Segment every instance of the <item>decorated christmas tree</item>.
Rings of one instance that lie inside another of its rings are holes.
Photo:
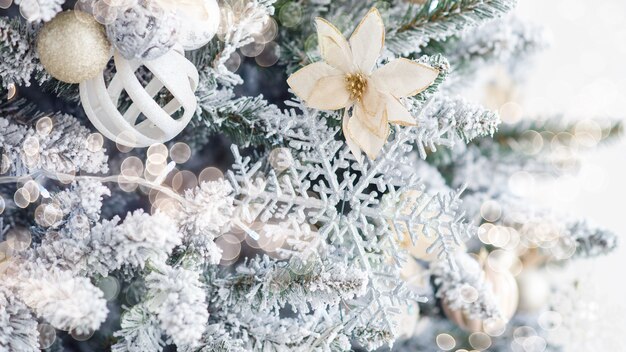
[[[560,116],[515,118],[501,124],[500,114],[514,115],[521,109],[507,99],[512,81],[519,85],[533,55],[548,45],[542,28],[512,15],[516,0],[19,0],[0,0],[0,95],[0,351],[370,351],[374,350],[421,351],[566,351],[570,349],[580,282],[553,279],[554,272],[567,273],[569,262],[608,254],[618,245],[614,233],[554,209],[535,207],[523,194],[525,180],[577,172],[579,162],[573,150],[588,150],[620,134],[620,124],[602,119],[565,124]],[[487,91],[488,102],[473,101],[467,97],[492,67],[499,67],[499,80]]]

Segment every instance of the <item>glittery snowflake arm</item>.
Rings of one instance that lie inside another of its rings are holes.
[[[387,44],[389,49],[395,53],[405,56],[411,53],[419,53],[421,48],[432,39],[440,40],[462,32],[469,28],[478,26],[488,21],[501,16],[514,8],[517,0],[429,0],[423,5],[409,6],[405,11],[400,11],[391,26],[391,30],[388,36]]]
[[[35,50],[35,31],[32,26],[23,22],[18,19],[9,19],[3,16],[0,20],[0,90],[4,96],[7,90],[11,84],[16,85],[30,85],[30,80],[34,74],[38,74],[43,75],[44,70],[40,63]]]

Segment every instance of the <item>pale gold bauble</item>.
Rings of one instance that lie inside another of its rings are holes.
[[[495,298],[501,313],[501,319],[503,323],[507,323],[513,316],[517,309],[519,301],[519,291],[516,280],[512,274],[508,272],[499,272],[491,269],[489,265],[485,265],[487,261],[483,260],[479,260],[484,272],[486,282],[490,283]],[[443,308],[445,315],[462,329],[469,332],[475,332],[484,331],[484,325],[482,320],[471,319],[466,312],[459,310],[454,310],[450,308],[446,302],[443,302]]]
[[[103,71],[111,56],[111,45],[106,36],[104,27],[93,18],[93,16],[79,11],[66,11],[57,15],[43,26],[38,35],[37,42],[37,50],[41,63],[49,74],[58,80],[68,83],[79,83],[95,77]]]
[[[545,307],[548,302],[550,294],[550,285],[544,273],[536,269],[529,268],[522,271],[522,273],[517,276],[517,281],[520,292],[520,297],[519,308],[521,312],[533,313]]]

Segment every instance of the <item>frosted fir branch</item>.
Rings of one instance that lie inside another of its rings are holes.
[[[273,351],[282,352],[311,350],[310,344],[321,335],[315,331],[315,327],[320,318],[308,315],[301,318],[281,318],[273,314],[256,313],[248,310],[239,313],[220,316],[220,324],[226,325],[232,340],[240,340],[244,351]]]
[[[38,56],[35,50],[35,44],[36,30],[32,25],[26,24],[18,19],[10,19],[3,16],[0,20],[0,89],[5,90],[12,84],[19,86],[23,85],[28,86],[33,75],[38,74],[44,75],[44,69],[39,62]]]
[[[196,347],[199,343],[209,316],[204,287],[198,278],[200,273],[182,268],[175,268],[163,265],[159,265],[146,276],[146,283],[149,299],[145,303],[147,308],[158,317],[160,327],[177,346]]]
[[[223,31],[222,46],[217,54],[213,63],[213,68],[218,74],[219,81],[226,86],[240,84],[242,83],[241,78],[227,69],[226,63],[233,53],[239,48],[254,41],[253,35],[260,32],[265,23],[274,12],[273,4],[277,0],[227,0],[221,4],[224,15],[220,24]]]
[[[568,236],[576,242],[576,251],[574,255],[575,258],[589,258],[608,254],[612,252],[617,248],[619,240],[616,234],[608,230],[591,226],[587,221],[577,221],[567,225]]]
[[[377,328],[373,326],[362,326],[355,329],[353,333],[355,340],[368,351],[372,351],[377,349],[387,344],[395,339],[394,333],[390,330],[383,328]]]
[[[234,211],[234,199],[232,186],[226,181],[220,180],[218,181],[202,182],[198,187],[185,191],[186,204],[181,207],[177,217],[178,227],[184,232],[182,243],[185,248],[185,252],[191,252],[200,256],[205,263],[218,264],[221,258],[221,251],[213,241],[231,228]]]
[[[118,224],[120,219],[117,217],[109,221],[106,220],[92,228],[91,235],[91,242],[92,252],[87,260],[88,266],[91,270],[105,274],[126,265],[132,268],[143,268],[148,260],[158,263],[164,262],[175,247],[181,243],[181,235],[174,221],[168,217],[161,214],[149,215],[140,210],[128,214],[122,223]]]
[[[178,350],[182,352],[246,352],[247,350],[243,348],[243,340],[232,338],[223,326],[228,324],[210,323],[206,328],[202,340],[201,347],[195,347],[191,348],[183,346]]]
[[[19,176],[36,173],[40,171],[68,174],[74,174],[80,171],[91,173],[108,172],[107,157],[103,148],[92,152],[87,141],[90,131],[79,123],[77,119],[68,114],[55,114],[50,117],[52,124],[52,130],[47,134],[42,135],[34,128],[26,127],[14,120],[0,117],[0,146],[8,158],[9,164],[8,175]]]
[[[527,23],[514,16],[508,16],[488,23],[484,25],[440,41],[432,41],[423,49],[424,53],[441,53],[449,59],[454,69],[454,81],[460,83],[469,79],[482,67],[498,62],[507,64],[512,71],[516,70],[524,60],[547,47],[549,42],[545,29],[541,27]]]
[[[55,328],[82,334],[90,333],[98,329],[100,325],[106,318],[108,311],[102,291],[96,287],[85,277],[75,277],[73,273],[55,268],[48,268],[39,261],[20,263],[17,268],[17,276],[6,279],[4,283],[14,290],[19,298],[39,317],[46,320]]]
[[[127,310],[122,315],[120,324],[122,328],[113,335],[119,339],[110,349],[114,352],[129,352],[141,350],[156,351],[161,350],[164,344],[165,344],[161,337],[163,332],[159,325],[158,317],[151,312],[145,304],[140,303]]]
[[[419,135],[418,139],[420,156],[425,159],[427,150],[436,151],[438,145],[452,147],[459,143],[468,143],[475,138],[493,136],[500,122],[498,114],[490,111],[475,103],[467,101],[460,97],[439,96],[432,99],[418,115]]]
[[[197,118],[192,121],[191,127],[184,132],[184,137],[192,147],[199,147],[205,145],[211,136],[218,133],[227,135],[235,142],[242,146],[271,145],[272,141],[265,138],[264,133],[266,127],[263,123],[263,116],[280,113],[279,109],[274,105],[268,103],[262,96],[250,97],[237,97],[231,88],[220,88],[209,86],[200,87],[196,94],[198,98],[198,107]]]
[[[353,299],[365,294],[368,277],[361,271],[330,260],[323,262],[317,257],[300,259],[294,256],[289,263],[271,261],[269,257],[265,256],[248,261],[247,265],[237,267],[236,272],[223,278],[213,280],[211,284],[216,291],[215,295],[220,298],[215,306],[228,305],[237,305],[247,301],[254,309],[276,311],[288,304],[297,312],[306,314],[313,310],[324,309],[328,306],[338,305],[340,301]]]
[[[14,0],[15,4],[19,5],[20,9],[20,13],[24,15],[27,20],[31,22],[38,22],[42,21],[46,22],[52,19],[56,14],[62,10],[62,6],[65,2],[65,0]]]
[[[450,309],[455,310],[461,310],[467,314],[472,319],[478,319],[482,320],[490,318],[498,317],[500,313],[497,303],[490,286],[485,280],[480,264],[466,253],[458,252],[454,259],[457,265],[458,270],[450,270],[450,266],[439,261],[431,264],[431,271],[434,278],[434,282],[437,287],[437,297],[441,298]],[[465,298],[465,291],[469,291],[477,294],[476,300],[470,300]]]
[[[556,134],[563,132],[576,135],[577,125],[580,133],[599,133],[601,137],[597,143],[600,145],[618,140],[623,136],[624,130],[624,123],[619,119],[601,118],[586,120],[572,122],[571,118],[561,115],[553,115],[553,116],[530,118],[525,118],[515,124],[510,124],[502,125],[498,133],[499,141],[509,141],[514,140],[518,145],[523,143],[527,135],[526,132],[530,130],[540,133],[545,132],[549,132]],[[586,146],[577,143],[576,148],[583,148]],[[559,141],[562,144],[568,141]],[[516,145],[511,143],[508,147]],[[592,124],[589,128],[587,124]],[[502,147],[507,147],[507,145],[502,145]],[[566,147],[571,144],[565,144]]]
[[[158,214],[152,216],[144,213],[141,209],[127,215],[122,223],[117,216],[110,220],[104,220],[89,229],[89,223],[87,231],[52,231],[43,237],[41,244],[34,249],[31,255],[39,258],[49,266],[55,265],[80,274],[107,276],[110,272],[120,269],[132,270],[144,268],[148,260],[156,262],[165,262],[175,246],[181,244],[181,235],[174,221],[168,217]]]
[[[429,0],[424,5],[416,6],[410,6],[405,14],[397,20],[387,37],[387,46],[391,51],[404,56],[414,53],[419,53],[422,47],[432,39],[441,40],[482,24],[490,20],[497,18],[510,11],[516,6],[516,0]]]
[[[74,218],[84,215],[89,221],[94,222],[99,221],[104,196],[111,196],[110,189],[98,181],[86,180],[73,182],[70,187],[52,196],[51,201],[56,203],[66,218],[66,224],[69,223],[70,225],[78,219]]]
[[[26,305],[17,298],[14,293],[9,290],[0,284],[0,328],[0,350],[5,351],[15,351],[34,352],[39,351],[39,333],[37,329],[38,324],[36,319]]]

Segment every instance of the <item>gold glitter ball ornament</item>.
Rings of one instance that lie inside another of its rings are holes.
[[[41,63],[49,74],[58,80],[68,83],[79,83],[95,77],[103,71],[111,56],[111,45],[106,36],[105,28],[90,15],[79,11],[66,11],[59,14],[43,26],[38,35],[37,42],[37,50]]]

